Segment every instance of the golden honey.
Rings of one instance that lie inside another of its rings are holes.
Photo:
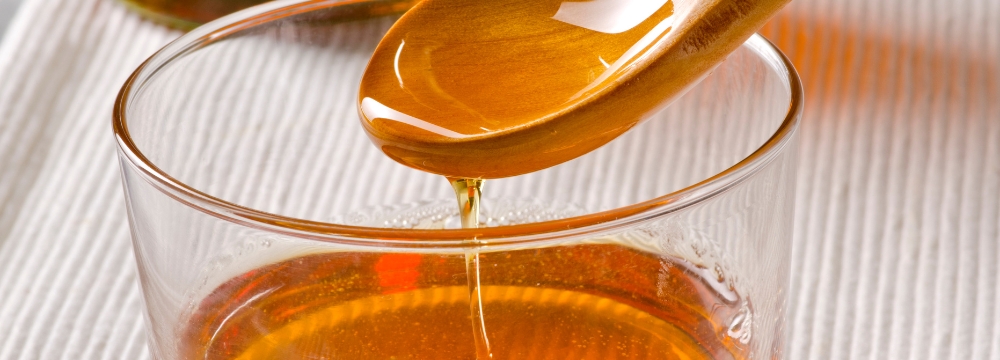
[[[386,253],[332,253],[293,258],[254,270],[222,284],[199,304],[190,320],[180,350],[184,359],[477,359],[470,308],[471,297],[467,286],[465,256],[461,255]],[[480,254],[483,321],[491,359],[744,359],[746,346],[728,335],[746,313],[742,299],[717,279],[702,277],[696,266],[675,258],[662,257],[619,245],[593,244]]]

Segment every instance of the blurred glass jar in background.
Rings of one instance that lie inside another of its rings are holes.
[[[223,16],[271,0],[119,0],[134,10],[155,21],[175,28],[187,30]]]

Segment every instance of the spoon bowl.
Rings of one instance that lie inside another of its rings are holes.
[[[748,38],[789,0],[612,0],[572,1],[542,0],[425,0],[406,13],[388,32],[375,51],[361,81],[358,104],[363,126],[371,140],[387,155],[400,163],[417,169],[454,178],[501,178],[532,172],[565,162],[591,151],[621,135],[680,96]]]

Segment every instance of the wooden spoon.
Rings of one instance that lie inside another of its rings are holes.
[[[514,176],[550,167],[587,153],[614,139],[663,107],[702,78],[748,38],[790,0],[424,0],[401,17],[383,38],[371,59],[361,81],[358,107],[364,128],[373,142],[394,160],[414,168],[454,178],[497,178]]]

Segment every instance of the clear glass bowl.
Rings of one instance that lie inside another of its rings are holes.
[[[480,356],[485,338],[495,358],[525,358],[524,348],[611,359],[629,352],[590,338],[572,337],[620,320],[644,332],[606,333],[622,346],[695,346],[708,358],[782,358],[798,127],[802,109],[802,90],[796,73],[785,57],[765,39],[755,35],[705,79],[667,109],[620,138],[583,157],[540,172],[486,183],[481,229],[458,229],[453,195],[445,179],[401,166],[383,155],[364,135],[356,112],[357,86],[369,56],[386,30],[414,1],[308,1],[267,3],[214,21],[179,38],[146,61],[123,86],[114,110],[114,124],[146,314],[150,350],[157,359],[317,356],[324,351],[428,351],[447,358]],[[416,321],[421,313],[438,320],[458,316],[461,327]],[[562,340],[583,344],[579,353],[567,353]],[[667,343],[634,345],[654,333]],[[545,316],[529,316],[528,305],[548,309]],[[414,332],[427,335],[419,341],[406,337]],[[414,310],[406,316],[384,310]]]

